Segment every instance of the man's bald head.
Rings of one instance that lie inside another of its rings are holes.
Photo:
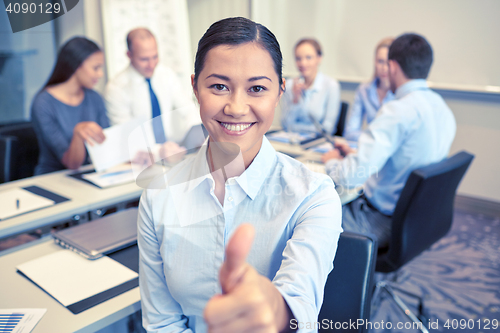
[[[128,33],[127,38],[127,44],[128,50],[127,55],[130,60],[132,65],[140,74],[146,78],[151,78],[158,63],[158,54],[156,40],[153,34],[147,28],[136,28]]]
[[[155,38],[151,31],[146,28],[138,28],[131,30],[127,35],[126,39],[128,51],[132,51],[133,45],[134,40],[140,41],[150,39],[155,39]]]

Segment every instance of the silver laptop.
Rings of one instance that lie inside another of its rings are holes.
[[[53,233],[54,241],[63,247],[74,251],[89,259],[96,259],[108,254],[129,246],[137,242],[137,226],[138,208],[131,208],[126,210],[118,212],[90,222],[58,231]]]

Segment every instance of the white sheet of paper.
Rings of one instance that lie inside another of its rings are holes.
[[[13,189],[5,190],[0,192],[0,201],[1,205],[0,214],[0,220],[2,220],[34,210],[50,206],[55,204],[55,202],[42,196],[37,195],[21,188],[15,188]],[[19,199],[19,208],[17,202]]]
[[[108,257],[104,257],[94,260],[89,260],[78,254],[69,250],[61,250],[56,252],[52,253],[19,265],[17,269],[27,276],[39,286],[65,306],[68,306],[136,278],[138,274],[125,266]]]
[[[128,144],[130,134],[146,120],[142,117],[138,117],[128,122],[110,127],[103,130],[104,134],[106,138],[102,144],[95,143],[92,147],[89,143],[85,143],[94,167],[98,173],[112,167],[130,160],[129,148]]]
[[[113,167],[104,171],[85,174],[82,175],[83,178],[97,185],[102,188],[105,188],[132,182],[134,181],[134,175],[131,163],[125,163]]]
[[[30,333],[33,329],[43,316],[48,309],[0,309],[0,332],[23,333]],[[14,324],[16,326],[8,328],[4,324],[8,321],[10,325]]]

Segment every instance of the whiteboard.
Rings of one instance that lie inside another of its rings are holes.
[[[126,36],[129,31],[138,27],[146,27],[155,35],[158,45],[159,61],[176,72],[184,87],[185,91],[191,91],[190,76],[193,72],[192,67],[193,62],[190,45],[189,25],[186,0],[102,0],[102,15],[106,65],[108,79],[112,78],[128,66],[129,60],[127,56]]]
[[[316,37],[323,46],[323,57],[321,71],[341,81],[358,82],[369,80],[373,74],[374,49],[379,40],[388,36],[397,36],[406,32],[415,32],[425,36],[434,49],[434,62],[428,79],[431,86],[444,89],[500,93],[500,1],[494,0],[473,1],[469,0],[420,0],[410,1],[388,0],[369,1],[364,0],[279,0],[274,1],[252,0],[252,19],[267,26],[277,37],[281,45],[284,58],[284,75],[297,75],[294,62],[293,47],[301,37]]]

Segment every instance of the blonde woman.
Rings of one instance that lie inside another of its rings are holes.
[[[390,37],[381,40],[377,45],[375,51],[375,61],[373,81],[361,84],[357,89],[353,106],[349,112],[345,127],[344,136],[347,140],[357,141],[361,133],[364,119],[368,124],[374,119],[378,111],[383,104],[394,99],[394,95],[390,90],[390,85],[388,75],[388,50],[394,38]]]

